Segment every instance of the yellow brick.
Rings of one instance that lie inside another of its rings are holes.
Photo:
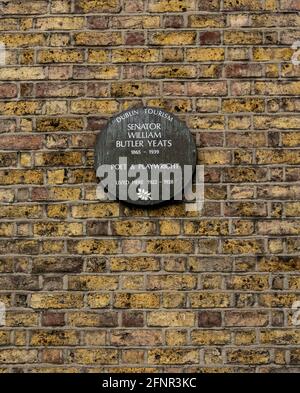
[[[53,119],[53,118],[42,117],[37,119],[37,129],[36,131],[44,132],[73,131],[78,131],[83,129],[83,120],[79,118],[57,118]]]
[[[43,108],[43,113],[47,115],[61,115],[67,112],[67,101],[52,100],[48,100],[50,101],[45,102]]]
[[[266,77],[271,78],[279,77],[279,75],[278,64],[266,64]],[[284,76],[283,74],[282,76]]]
[[[289,288],[295,290],[299,290],[300,288],[300,279],[298,275],[297,277],[293,277],[289,279]]]
[[[31,167],[32,164],[31,159],[31,154],[29,153],[21,153],[21,154],[20,160],[21,166],[26,167]]]
[[[29,48],[45,45],[46,41],[46,35],[40,33],[32,34],[27,34],[23,33],[25,34],[0,34],[0,42],[4,43],[6,47],[18,47],[16,48],[25,47],[31,47]]]
[[[60,330],[54,331],[56,330],[45,331],[41,330],[39,331],[34,331],[31,336],[30,341],[30,345],[35,346],[55,346],[74,345],[79,344],[79,333],[74,331]]]
[[[245,48],[241,47],[228,47],[227,56],[227,60],[234,61],[248,60],[249,58],[249,50],[246,46]]]
[[[85,239],[87,240],[70,241],[68,245],[68,248],[70,252],[74,252],[80,254],[112,254],[116,253],[118,249],[118,245],[116,241],[112,240],[101,240]]]
[[[103,32],[95,31],[91,32],[87,31],[88,32],[84,32],[76,33],[74,36],[74,40],[76,45],[81,46],[89,45],[90,46],[100,46],[121,45],[122,43],[122,36],[120,32]]]
[[[29,349],[0,349],[0,363],[34,363],[38,362],[38,352],[37,350]]]
[[[163,236],[175,235],[179,235],[180,233],[180,223],[179,221],[169,220],[159,221],[160,234]]]
[[[193,252],[193,242],[189,240],[149,240],[147,246],[147,252],[150,253],[156,253],[160,254],[169,253],[189,253]]]
[[[238,275],[230,276],[227,281],[227,289],[242,290],[247,290],[260,291],[265,290],[269,288],[269,279],[268,275],[252,275],[249,274],[245,275]]]
[[[41,112],[41,104],[43,103],[36,101],[19,101],[17,102],[6,102],[8,103],[2,102],[0,104],[0,114],[3,115],[11,115],[18,116],[29,115],[40,114]]]
[[[35,235],[42,236],[56,237],[71,236],[78,236],[83,235],[83,227],[81,223],[66,223],[52,222],[48,222],[46,223],[42,223],[34,224],[33,227],[33,231]]]
[[[106,290],[116,290],[118,286],[118,277],[105,275],[85,275],[81,276],[68,276],[68,285],[69,289],[82,291],[87,290],[91,291]]]
[[[238,116],[236,117],[230,117],[228,123],[229,128],[232,129],[236,130],[245,129],[249,129],[251,126],[251,118],[246,116]]]
[[[34,63],[34,51],[29,49],[28,50],[24,50],[21,55],[20,59],[20,63],[23,65],[35,64]]]
[[[278,220],[272,220],[271,222],[267,221],[262,221],[258,224],[257,233],[261,234],[276,235],[286,234],[289,235],[296,235],[300,233],[300,222],[298,221],[294,221],[288,220],[284,221]]]
[[[172,48],[164,47],[161,52],[162,52],[162,60],[165,62],[182,62],[184,59],[184,49],[180,47],[174,48]]]
[[[24,312],[11,312],[7,313],[6,318],[6,326],[17,327],[34,327],[38,325],[38,313],[30,312],[26,312],[22,311]]]
[[[39,64],[40,63],[78,63],[83,62],[84,58],[83,52],[79,50],[63,49],[53,49],[49,50],[41,50],[39,51],[37,56]]]
[[[260,335],[260,339],[262,344],[288,345],[299,345],[300,343],[300,331],[295,329],[271,329],[267,331],[266,330],[261,332]]]
[[[185,209],[183,205],[184,204],[173,204],[169,206],[158,207],[154,209],[149,209],[148,212],[150,217],[185,217]]]
[[[129,16],[131,17],[123,16],[116,16],[118,17],[113,17],[112,20],[111,27],[119,29],[119,28],[130,29],[148,29],[159,28],[160,26],[160,17],[158,16]]]
[[[280,150],[271,150],[273,151],[266,150],[262,150],[257,152],[257,160],[259,164],[282,164],[286,163],[293,164],[291,163],[296,164],[300,162],[299,155],[297,151],[292,150],[288,151],[288,150],[284,151]],[[277,191],[280,191],[279,187]]]
[[[3,345],[9,345],[10,341],[10,338],[9,331],[0,331],[0,344]]]
[[[150,221],[141,221],[127,220],[125,221],[116,221],[112,222],[112,231],[114,235],[123,236],[141,236],[154,235],[156,232],[156,226],[154,222]]]
[[[144,277],[141,275],[137,275],[133,277],[127,276],[122,277],[122,289],[127,290],[142,290],[144,287]]]
[[[287,307],[291,308],[293,303],[300,300],[299,295],[292,293],[275,293],[273,294],[261,294],[259,297],[259,304],[266,307]]]
[[[57,200],[70,200],[72,201],[80,199],[81,192],[81,188],[69,187],[54,187],[49,189],[49,193],[50,199]]]
[[[231,160],[231,156],[230,152],[226,151],[203,151],[199,153],[199,158],[202,163],[208,165],[220,165],[229,164]]]
[[[14,191],[12,190],[3,189],[1,190],[0,191],[0,201],[3,202],[13,202],[15,196],[14,195]],[[1,213],[0,212],[0,217],[2,217]],[[8,206],[7,206],[8,208],[10,207]]]
[[[147,105],[150,106],[154,107],[161,108],[170,112],[179,112],[183,113],[192,112],[192,101],[189,99],[150,99],[146,101]]]
[[[56,309],[73,308],[78,308],[83,307],[83,295],[74,293],[46,294],[36,293],[31,295],[31,307],[35,309],[47,309],[52,308]]]
[[[172,347],[177,346],[186,345],[187,343],[187,334],[185,331],[177,330],[167,330],[166,333],[166,343],[167,345]]]
[[[298,132],[289,132],[287,133],[282,133],[282,142],[284,146],[286,146],[295,147],[300,146],[300,133]]]
[[[277,364],[286,364],[286,352],[285,350],[277,349],[274,352],[274,363]],[[293,357],[292,355],[291,358]]]
[[[109,58],[109,52],[103,49],[90,49],[88,53],[88,62],[91,63],[103,63],[108,62]]]
[[[38,373],[42,374],[49,373],[62,373],[60,374],[67,373],[80,373],[81,368],[69,367],[63,367],[59,366],[61,367],[40,367],[28,368],[28,372],[31,373]]]
[[[157,83],[147,82],[113,82],[111,85],[111,92],[113,97],[136,97],[149,96],[156,95],[158,91],[158,87]]]
[[[259,10],[263,10],[264,5],[265,4],[260,1],[262,0],[224,0],[224,9],[232,11],[233,10],[248,10],[252,11]]]
[[[47,0],[42,0],[27,2],[22,2],[22,6],[20,6],[20,0],[11,0],[8,2],[3,4],[1,8],[1,10],[4,15],[7,14],[20,14],[24,15],[31,14],[40,14],[47,13],[48,5],[49,5]]]
[[[17,30],[18,24],[18,20],[13,18],[2,18],[0,21],[0,31]]]
[[[237,331],[235,334],[235,344],[240,346],[247,345],[255,344],[256,338],[256,336],[255,331]]]
[[[233,45],[231,44],[238,45],[244,45],[261,44],[263,41],[263,37],[261,32],[254,31],[246,31],[248,32],[240,31],[224,31],[224,43],[226,44]]]
[[[265,350],[256,349],[246,350],[242,349],[240,350],[229,350],[227,354],[227,358],[229,363],[235,363],[250,364],[256,365],[269,363],[270,359],[269,351]]]
[[[187,61],[195,62],[208,61],[219,61],[224,60],[225,53],[223,48],[187,48],[186,53]]]
[[[196,4],[195,0],[150,0],[149,3],[149,11],[152,12],[162,13],[167,12],[183,12],[193,10],[195,10]]]
[[[50,30],[74,30],[83,29],[85,25],[85,21],[83,17],[77,17],[71,16],[73,17],[54,17],[38,18],[36,21],[36,29],[39,29],[43,31]]]
[[[112,51],[112,62],[115,63],[136,63],[134,62],[140,63],[157,62],[159,59],[159,50],[155,49],[151,49],[135,48],[131,49],[127,48],[129,49],[116,49]]]
[[[76,11],[85,13],[96,12],[100,13],[105,12],[119,12],[120,10],[120,1],[118,0],[75,0],[75,9]]]
[[[117,217],[119,214],[119,204],[115,203],[98,203],[96,204],[92,203],[90,204],[85,204],[72,206],[72,217],[77,218],[92,218],[113,217]]]
[[[1,179],[1,184],[9,185],[12,184],[42,184],[43,182],[43,173],[39,171],[35,170],[13,170],[13,169],[9,172],[5,171],[5,172],[0,171]]]
[[[268,247],[271,253],[281,253],[283,250],[283,243],[281,239],[270,239],[268,243]]]
[[[35,162],[36,166],[67,166],[80,165],[83,161],[81,152],[76,152],[72,151],[74,152],[67,152],[61,153],[57,152],[41,153],[36,153],[35,158]]]
[[[192,221],[184,222],[184,230],[185,234],[190,235],[197,235],[214,236],[225,235],[229,234],[228,222],[226,221],[214,220],[203,220],[201,221]]]
[[[42,216],[42,206],[38,205],[17,205],[13,206],[9,205],[4,205],[6,206],[1,206],[0,215],[0,217],[8,219],[11,218],[25,218],[23,217],[32,218],[41,218]]]
[[[112,257],[110,260],[110,265],[111,271],[155,271],[160,270],[160,265],[158,259],[154,257]]]
[[[26,331],[16,331],[14,341],[15,345],[20,346],[25,346],[27,341],[26,335]]]
[[[194,349],[167,349],[150,349],[148,353],[148,363],[151,364],[181,365],[182,364],[199,364],[199,355],[198,350]]]
[[[85,344],[88,346],[98,346],[105,345],[106,343],[106,332],[104,331],[88,331],[84,333],[85,340]]]
[[[72,349],[70,355],[70,361],[75,362],[79,364],[88,364],[86,365],[95,364],[102,364],[106,365],[113,364],[118,364],[118,351],[114,349]]]
[[[211,348],[213,349],[208,349],[204,351],[204,361],[205,365],[213,365],[222,363],[222,361],[221,350],[218,348]]]
[[[147,73],[150,78],[158,79],[159,78],[195,78],[197,74],[197,72],[196,67],[192,66],[151,66],[147,68]]]
[[[80,114],[96,114],[101,113],[104,115],[111,115],[117,112],[118,110],[118,102],[113,100],[107,101],[109,100],[99,100],[85,99],[87,100],[83,100],[73,101],[71,103],[71,113]]]
[[[48,240],[47,241],[43,241],[41,245],[41,253],[49,254],[56,253],[60,253],[63,251],[64,247],[64,241],[52,240],[54,241]]]
[[[223,100],[222,105],[222,110],[228,113],[243,112],[263,112],[265,107],[264,100],[262,99],[252,99],[248,98],[250,99],[227,99]]]
[[[151,329],[147,330],[143,329],[144,330],[130,329],[132,330],[118,331],[114,330],[111,334],[111,344],[117,346],[121,345],[134,346],[154,346],[162,344],[162,335],[160,331]],[[126,344],[124,341],[124,336],[126,336]]]
[[[176,45],[174,46],[190,45],[195,44],[196,38],[196,33],[192,31],[183,31],[179,32],[172,32],[160,33],[162,32],[154,33],[150,34],[149,40],[150,44],[157,45]]]
[[[203,289],[221,289],[222,287],[222,277],[214,274],[210,275],[206,274],[205,276],[204,274],[202,281]]]
[[[190,293],[189,296],[192,308],[213,308],[217,307],[218,308],[229,307],[231,302],[230,300],[231,298],[230,294],[226,293]]]
[[[57,204],[53,205],[49,205],[47,208],[47,216],[50,218],[66,218],[68,214],[68,206],[66,205],[60,204]]]
[[[300,82],[298,81],[286,82],[281,82],[279,81],[278,83],[270,82],[255,82],[255,89],[256,93],[260,94],[271,95],[294,95],[300,94]]]
[[[120,70],[119,67],[113,66],[102,66],[98,67],[94,66],[90,68],[86,67],[83,67],[75,68],[73,74],[75,79],[95,79],[104,80],[115,79],[119,79]]]
[[[20,30],[29,30],[33,29],[33,18],[29,18],[25,17],[27,18],[21,18],[20,21]]]
[[[154,290],[166,290],[164,289],[173,290],[189,290],[195,288],[197,285],[197,278],[195,275],[185,274],[170,274],[166,275],[153,275],[148,277],[148,288]]]
[[[300,216],[300,203],[298,202],[287,202],[285,206],[286,215],[290,217],[296,216]]]
[[[158,308],[160,304],[159,295],[151,293],[117,293],[115,296],[114,307],[119,308]]]
[[[55,170],[51,170],[47,172],[48,182],[48,184],[62,184],[64,183],[65,175],[65,170],[63,169],[59,169]]]
[[[148,326],[174,327],[176,326],[181,327],[193,327],[195,324],[195,312],[186,312],[179,311],[181,312],[169,311],[154,311],[149,313],[147,318]]]
[[[143,373],[155,373],[156,371],[156,369],[152,367],[153,368],[149,367],[110,367],[109,370],[109,372],[116,373],[138,373],[136,372]]]
[[[135,364],[139,363],[139,364],[144,362],[144,352],[143,350],[127,349],[129,350],[124,350],[122,353],[122,361],[127,364]]]
[[[163,293],[163,297],[162,304],[164,308],[180,308],[185,307],[186,303],[186,297],[185,293],[177,293],[171,292],[169,293]]]
[[[230,331],[218,330],[194,330],[191,334],[191,339],[193,344],[196,345],[222,345],[229,344],[231,341],[231,333]]]
[[[250,254],[261,253],[263,249],[263,247],[262,243],[258,240],[250,240],[252,239],[244,240],[237,240],[229,239],[231,240],[226,240],[225,239],[223,249],[224,247],[224,252],[230,254]]]
[[[226,23],[226,20],[224,16],[214,15],[193,15],[189,16],[189,26],[193,28],[218,28],[225,27]]]
[[[33,131],[32,122],[31,120],[23,119],[20,122],[20,130],[23,132],[31,132]]]
[[[0,223],[0,236],[3,237],[9,237],[13,236],[14,230],[13,224],[9,223]]]
[[[190,118],[188,123],[190,127],[194,129],[215,130],[224,130],[225,128],[225,116],[221,116],[217,115],[219,116],[194,116]],[[211,154],[221,155],[223,153],[216,151],[218,152],[208,153],[207,156]],[[203,152],[202,155],[205,156],[205,152]]]
[[[99,313],[96,309],[95,312],[85,312],[81,311],[69,312],[68,315],[68,323],[70,326],[83,327],[113,327],[117,326],[117,313],[105,310],[100,311]]]
[[[52,0],[51,7],[51,13],[67,13],[71,10],[70,7],[71,7],[70,3],[66,2],[63,0]]]
[[[293,54],[293,50],[290,48],[265,48],[260,47],[256,48],[253,48],[253,56],[254,60],[259,61],[275,61],[279,62],[290,60]]]

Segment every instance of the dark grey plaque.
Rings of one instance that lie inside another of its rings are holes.
[[[95,161],[96,171],[101,165],[106,165],[108,169],[116,173],[115,189],[112,193],[109,186],[108,191],[112,198],[119,199],[137,205],[156,205],[171,199],[181,199],[179,195],[184,187],[192,181],[192,173],[188,176],[183,176],[186,165],[194,171],[196,164],[196,147],[191,134],[186,125],[172,114],[161,109],[149,107],[139,107],[125,111],[111,118],[104,130],[98,134],[95,149]],[[120,164],[125,159],[127,163],[126,170],[132,169],[136,171],[142,170],[143,176],[128,177],[128,182],[123,180],[125,166]],[[131,187],[130,195],[124,196],[124,189]],[[145,180],[145,170],[148,176]],[[102,181],[105,176],[99,176]],[[131,190],[136,190],[133,195]],[[178,175],[181,171],[182,176]]]

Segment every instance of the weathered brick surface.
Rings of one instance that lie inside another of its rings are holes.
[[[300,300],[300,219],[300,131],[300,67],[291,63],[293,41],[299,40],[300,2],[295,0],[0,0],[0,42],[6,45],[6,65],[0,65],[0,299],[7,306],[6,325],[0,328],[0,372],[84,372],[91,371],[260,372],[299,371],[300,353],[300,332],[293,322],[293,303]],[[205,165],[205,204],[202,214],[186,213],[183,204],[171,204],[153,209],[136,209],[117,202],[102,202],[96,199],[96,181],[93,165],[93,148],[96,136],[111,115],[139,104],[158,106],[173,112],[188,124],[195,138],[198,150],[198,162]]]

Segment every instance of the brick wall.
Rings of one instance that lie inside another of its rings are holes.
[[[292,303],[300,299],[299,254],[300,174],[299,135],[300,119],[300,66],[292,64],[292,43],[299,38],[300,2],[296,0],[10,0],[0,2],[0,41],[6,45],[6,65],[0,66],[0,184],[0,253],[0,301],[6,304],[6,325],[0,328],[0,372],[73,371],[178,371],[225,372],[240,371],[263,372],[300,369],[300,331],[293,321]],[[95,198],[96,181],[93,166],[93,148],[96,136],[111,115],[140,103],[161,107],[176,114],[188,124],[197,141],[199,162],[205,165],[205,205],[201,216],[186,213],[181,203],[149,210],[131,208],[116,202],[101,203]]]

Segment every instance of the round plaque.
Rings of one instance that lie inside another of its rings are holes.
[[[106,127],[97,137],[95,149],[95,163],[97,175],[111,199],[119,199],[137,205],[155,205],[173,199],[182,199],[183,189],[191,183],[196,164],[196,147],[191,134],[186,125],[172,114],[161,109],[150,107],[139,107],[125,111],[111,118]]]

